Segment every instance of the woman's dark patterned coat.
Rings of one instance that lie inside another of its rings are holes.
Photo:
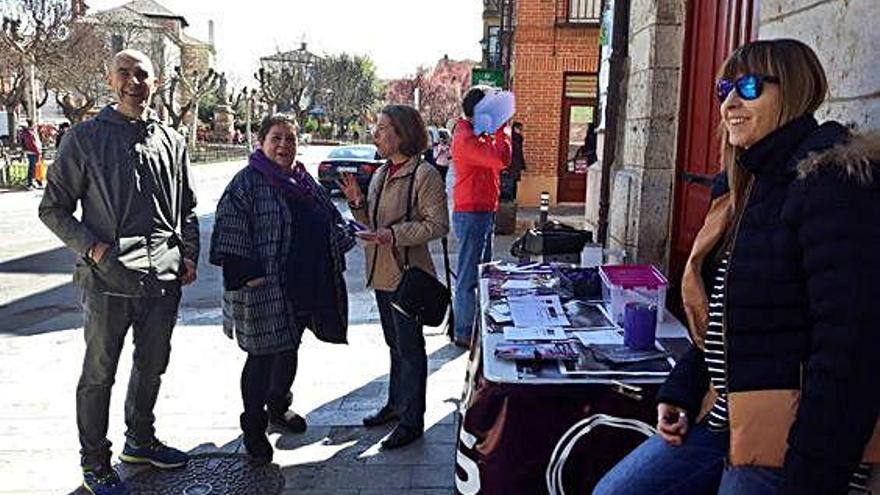
[[[234,334],[241,348],[251,354],[269,354],[298,347],[301,332],[297,330],[295,322],[296,308],[283,291],[284,271],[289,256],[295,255],[291,250],[296,236],[309,234],[294,231],[292,214],[282,189],[269,182],[260,172],[249,165],[235,175],[218,203],[210,250],[210,263],[221,266],[225,258],[233,257],[258,260],[268,281],[260,287],[243,287],[237,290],[225,290],[223,296],[223,331],[231,338]],[[333,210],[330,243],[332,273],[328,274],[335,283],[336,304],[327,306],[331,309],[315,314],[308,326],[320,340],[333,343],[346,343],[347,333],[348,299],[343,273],[345,269],[344,253],[353,246],[354,241],[344,221],[332,205],[325,191],[317,185],[317,200],[324,202]]]

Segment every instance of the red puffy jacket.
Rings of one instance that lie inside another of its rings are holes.
[[[500,171],[509,165],[511,157],[511,139],[504,126],[498,129],[492,137],[484,135],[475,136],[471,122],[462,118],[455,127],[452,146],[452,154],[455,177],[453,188],[454,212],[495,212],[498,206],[500,187]]]

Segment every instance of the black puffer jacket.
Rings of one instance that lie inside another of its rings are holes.
[[[804,116],[780,128],[743,153],[739,163],[754,175],[739,224],[735,226],[725,299],[725,333],[732,464],[784,467],[784,494],[843,494],[851,472],[861,459],[878,463],[878,438],[872,440],[880,406],[880,305],[877,301],[880,276],[880,138],[854,137],[839,123],[818,124],[812,116]],[[711,403],[708,375],[702,351],[697,347],[680,362],[660,392],[659,401],[686,407],[694,418]]]

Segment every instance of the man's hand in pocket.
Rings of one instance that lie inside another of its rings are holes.
[[[192,261],[186,258],[183,259],[185,270],[184,274],[180,277],[181,283],[184,286],[192,284],[197,278],[197,269],[196,264]]]

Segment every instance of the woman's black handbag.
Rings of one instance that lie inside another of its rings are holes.
[[[450,303],[450,290],[432,275],[418,267],[409,265],[409,246],[404,249],[405,257],[403,275],[398,287],[391,297],[391,305],[403,314],[423,324],[434,326],[440,325],[443,321]],[[418,167],[418,164],[410,182],[408,191],[406,221],[411,221],[411,211],[415,178]],[[445,254],[447,249],[447,243],[444,237],[443,248]]]
[[[403,314],[421,323],[431,326],[438,326],[443,322],[450,302],[450,293],[447,287],[429,273],[415,266],[410,266],[405,269],[400,283],[391,300],[391,305]]]

